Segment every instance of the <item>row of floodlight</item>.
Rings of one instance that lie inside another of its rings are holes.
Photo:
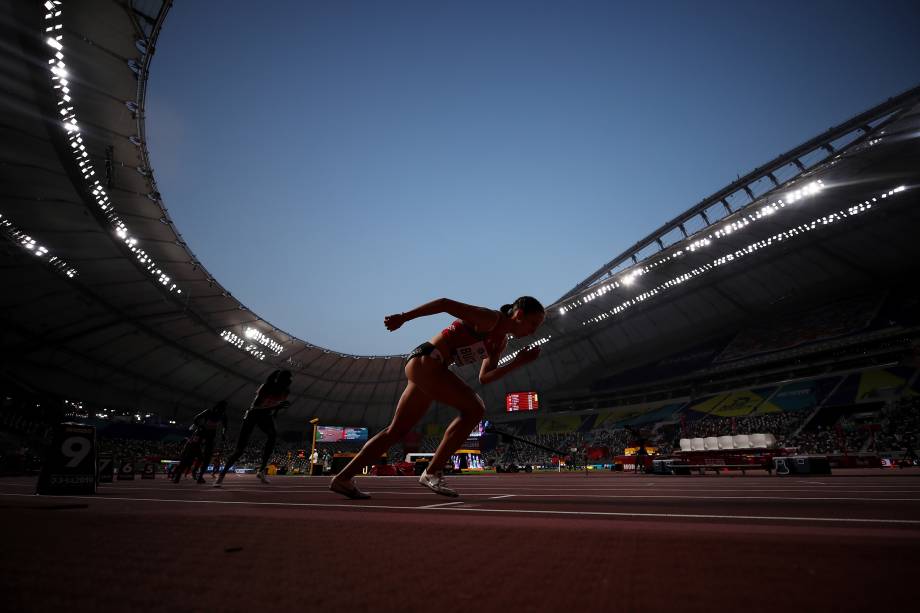
[[[724,264],[738,260],[757,251],[802,235],[819,227],[842,221],[868,211],[885,199],[907,190],[903,185],[884,192],[872,198],[838,211],[788,229],[767,238],[750,244],[731,253],[725,254],[709,262],[671,279],[633,298],[627,300],[602,313],[582,322],[582,326],[599,322],[621,313],[632,306]]]
[[[45,246],[39,243],[32,237],[23,231],[10,220],[8,216],[0,215],[0,230],[4,234],[13,242],[17,244],[24,250],[36,257],[44,259],[52,267],[69,278],[75,277],[78,273],[77,269],[69,265],[65,260],[53,255],[49,255],[49,249]]]
[[[688,252],[692,253],[711,246],[714,242],[766,217],[774,214],[791,204],[820,193],[824,188],[823,181],[818,180],[809,183],[801,188],[789,192],[782,198],[763,206],[752,213],[748,213],[730,222],[723,224],[706,236],[694,240],[684,247],[655,260],[644,266],[632,269],[617,280],[611,281],[560,307],[557,313],[564,315],[621,286],[631,287],[638,278],[665,263],[679,257]]]
[[[48,60],[53,86],[59,96],[57,104],[63,128],[67,133],[72,156],[89,192],[112,227],[117,237],[123,241],[143,267],[163,286],[169,291],[180,295],[182,291],[156,263],[148,253],[138,246],[138,239],[132,235],[123,220],[116,214],[114,206],[100,180],[95,178],[96,173],[82,136],[80,125],[71,101],[69,77],[65,61],[61,17],[62,0],[48,0],[43,4],[48,12],[45,16],[45,29],[46,43],[52,50],[52,57]],[[255,343],[247,343],[231,332],[224,331],[220,337],[260,360],[264,360],[265,355]],[[247,328],[245,336],[278,355],[283,349],[281,344],[253,328]],[[25,237],[24,247],[39,255],[47,253],[47,248],[35,244],[31,237]],[[150,177],[149,169],[138,167],[138,171],[142,176]],[[128,103],[129,108],[135,113],[139,110],[136,103]],[[135,137],[129,139],[137,146],[141,146],[140,140]],[[77,272],[71,269],[67,271],[68,276],[73,276]],[[147,194],[153,201],[158,199],[155,194]]]
[[[797,169],[795,179],[809,170],[804,166],[799,158],[793,158],[781,166],[763,174],[756,180],[748,183],[726,198],[722,198],[720,202],[727,212],[729,216],[734,212],[728,202],[727,198],[731,198],[744,192],[753,204],[757,199],[750,186],[764,179],[768,179],[778,188],[780,184],[774,173],[793,166]],[[862,142],[853,149],[854,152],[875,146],[883,142],[886,129],[881,129],[874,138]],[[698,216],[702,217],[707,227],[713,226],[707,214],[708,210],[699,210],[691,215],[688,219]],[[823,149],[831,156],[837,151],[832,144],[827,143],[813,149],[811,153]],[[821,162],[828,167],[836,165],[842,160],[839,152],[832,160],[826,159]],[[582,303],[576,298],[571,297],[569,303],[563,306],[566,312]],[[621,259],[618,263],[604,273],[608,278],[614,276],[614,270],[626,261]],[[587,282],[588,287],[593,287],[602,282],[598,275],[603,274],[598,272],[591,281]],[[850,130],[849,134],[859,130],[867,134],[871,130],[865,124]],[[679,228],[685,238],[689,237],[682,222],[671,228]],[[891,117],[895,113],[891,112],[875,120],[878,124]],[[660,235],[655,241],[664,252],[665,247],[662,241],[664,235]],[[656,264],[660,264],[675,257],[672,253]],[[794,191],[790,196],[793,201],[800,195],[809,195],[806,193],[797,195]],[[631,259],[636,265],[638,252],[632,254]],[[715,201],[710,201],[709,207],[719,203]],[[654,264],[646,268],[655,268]],[[769,210],[763,214],[770,214]],[[582,289],[578,293],[586,291]]]
[[[66,132],[73,160],[83,179],[87,190],[91,195],[116,234],[127,246],[142,266],[162,285],[170,292],[181,294],[181,290],[144,250],[137,246],[138,240],[131,235],[126,225],[117,215],[108,194],[99,179],[95,178],[96,172],[82,137],[80,125],[71,101],[69,75],[65,61],[61,14],[62,0],[48,0],[43,4],[47,11],[45,18],[46,26],[44,30],[47,45],[51,48],[52,54],[48,61],[53,87],[58,95],[57,108],[63,128]]]
[[[248,353],[260,361],[265,359],[266,355],[258,346],[252,343],[248,343],[230,330],[223,330],[220,334],[221,338],[235,347]]]
[[[230,330],[223,330],[220,334],[221,338],[235,347],[249,354],[253,357],[261,361],[265,359],[267,355],[254,343],[258,343],[272,351],[275,355],[279,355],[283,350],[282,345],[256,329],[252,327],[247,327],[244,331],[244,336],[252,342],[248,342]]]
[[[128,247],[137,259],[159,284],[178,294],[183,293],[167,274],[161,269],[147,252],[137,246],[139,240],[131,235],[126,224],[116,214],[105,188],[99,180],[94,178],[96,173],[84,143],[77,117],[71,102],[67,68],[64,58],[63,34],[59,33],[62,28],[62,23],[52,23],[45,28],[46,42],[55,54],[49,61],[54,87],[60,95],[58,103],[59,110],[75,161],[92,196],[111,224],[116,234]],[[227,330],[220,334],[223,339],[260,360],[265,360],[265,355],[256,344],[247,342]],[[245,337],[267,348],[276,355],[280,354],[283,348],[280,343],[253,328],[246,328]],[[44,4],[49,13],[44,16],[47,23],[61,18],[61,0],[49,0]],[[150,177],[149,169],[138,167],[137,171],[143,176]],[[135,113],[139,110],[136,103],[129,103],[127,107]],[[139,139],[131,136],[130,141],[137,146],[143,146]],[[159,200],[158,193],[147,194],[154,201]],[[129,66],[137,74],[137,61]]]
[[[506,355],[499,360],[498,365],[500,366],[509,362],[515,358],[517,354],[526,349],[540,346],[548,342],[552,338],[551,334],[530,343]]]
[[[266,347],[277,355],[281,353],[283,349],[282,345],[273,339],[262,333],[256,329],[251,327],[247,327],[244,332],[246,338],[253,340]]]

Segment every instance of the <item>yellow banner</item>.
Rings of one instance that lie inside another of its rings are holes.
[[[691,410],[710,414],[714,416],[729,417],[745,416],[756,412],[758,414],[762,413],[777,412],[780,408],[768,403],[764,404],[764,397],[750,390],[722,394],[709,398],[691,406]]]
[[[875,370],[862,373],[860,377],[858,392],[856,397],[857,401],[870,401],[876,399],[888,398],[900,392],[903,387],[906,383],[906,380],[891,373],[883,370]]]
[[[537,417],[537,433],[543,434],[548,433],[564,433],[575,432],[582,423],[582,417],[578,416],[567,415],[567,416]]]
[[[632,419],[650,411],[650,408],[626,408],[610,410],[599,414],[593,427],[595,429],[608,427],[618,422]]]
[[[743,416],[748,415],[762,403],[765,398],[749,390],[745,391],[735,392],[725,395],[721,403],[711,411],[712,415],[727,417]]]

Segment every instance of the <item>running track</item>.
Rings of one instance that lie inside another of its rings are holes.
[[[370,501],[350,501],[327,491],[328,478],[277,477],[267,486],[248,476],[229,475],[222,489],[159,479],[106,484],[92,497],[36,497],[33,479],[0,478],[0,519],[4,534],[0,568],[0,595],[7,611],[256,611],[264,609],[302,611],[559,611],[566,613],[594,611],[863,611],[887,606],[910,607],[920,564],[920,471],[864,471],[817,477],[715,476],[672,477],[601,473],[465,476],[448,480],[463,496],[459,499],[441,498],[420,487],[413,478],[363,478],[358,484],[374,496]]]

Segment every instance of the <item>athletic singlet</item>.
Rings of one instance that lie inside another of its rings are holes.
[[[478,333],[469,325],[458,319],[442,331],[442,340],[446,342],[454,362],[458,365],[466,365],[484,360],[489,354],[500,350],[505,339],[505,333],[490,332]]]
[[[221,425],[226,425],[226,418],[225,413],[219,416],[209,411],[199,416],[200,419],[196,418],[196,426],[201,430],[211,432],[211,433],[216,432]]]
[[[266,410],[258,410],[267,407],[274,406],[287,399],[289,392],[282,392],[274,394],[265,394],[260,400],[259,395],[261,391],[261,386],[257,392],[257,393],[252,405],[244,417],[248,416],[250,413],[267,415],[271,413]]]
[[[209,418],[201,425],[204,429],[212,431],[216,431],[220,427],[224,420],[220,418]]]

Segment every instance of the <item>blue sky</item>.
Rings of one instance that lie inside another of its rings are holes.
[[[147,136],[158,185],[174,221],[202,263],[243,303],[271,323],[309,342],[356,355],[404,353],[448,323],[446,315],[417,321],[392,334],[383,327],[382,318],[440,296],[495,307],[528,293],[548,304],[641,237],[742,174],[824,130],[920,82],[920,9],[915,1],[855,2],[352,2],[176,2],[168,16],[152,64],[147,103]]]

